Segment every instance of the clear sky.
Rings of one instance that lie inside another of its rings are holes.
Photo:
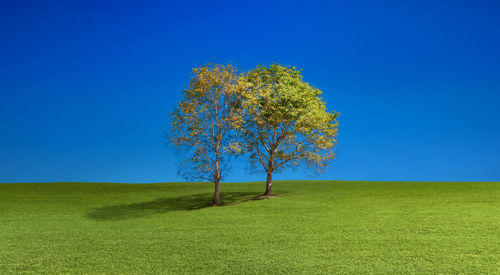
[[[183,181],[177,174],[175,154],[165,144],[164,134],[168,127],[167,112],[171,111],[189,81],[191,68],[211,62],[232,63],[245,72],[259,64],[267,65],[273,62],[297,66],[302,69],[305,80],[323,91],[328,108],[340,112],[337,158],[319,179],[352,180],[500,181],[500,6],[497,1],[279,1],[170,1],[0,1],[0,182],[81,181],[146,182]],[[226,181],[266,180],[264,174],[248,175],[242,162],[237,164]],[[309,175],[300,170],[281,174],[275,179],[309,179]]]

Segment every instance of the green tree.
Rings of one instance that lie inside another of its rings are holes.
[[[320,97],[321,91],[311,86],[302,80],[301,72],[294,67],[283,66],[273,63],[270,67],[258,66],[244,75],[240,82],[245,89],[242,94],[245,111],[241,131],[252,168],[256,169],[260,166],[267,173],[266,189],[264,196],[272,196],[272,175],[290,167],[294,167],[304,162],[308,168],[314,168],[318,173],[326,168],[328,161],[334,159],[335,155],[334,149],[336,142],[337,128],[338,124],[336,120],[338,113],[327,111],[326,104]]]
[[[241,101],[238,92],[239,83],[236,69],[231,65],[209,65],[192,70],[193,75],[188,88],[184,91],[182,100],[171,115],[171,129],[169,137],[172,144],[183,154],[184,160],[179,167],[180,174],[186,179],[205,180],[213,182],[215,186],[214,199],[213,205],[220,205],[219,192],[220,181],[229,168],[229,159],[236,152],[240,151],[237,143],[234,143],[235,128],[239,125]]]

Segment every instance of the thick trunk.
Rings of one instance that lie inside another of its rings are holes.
[[[263,194],[266,196],[271,196],[272,194],[272,172],[268,172],[267,174],[266,189],[265,193]]]
[[[272,174],[274,170],[274,156],[276,152],[276,148],[275,147],[271,147],[274,148],[270,151],[269,156],[268,166],[266,170],[267,174],[266,186],[266,190],[264,194],[264,196],[272,196]]]
[[[214,183],[215,186],[214,199],[213,205],[219,206],[220,205],[219,194],[219,182],[217,179]]]

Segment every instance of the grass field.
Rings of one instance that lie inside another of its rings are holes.
[[[33,272],[38,273],[220,273],[418,273],[500,273],[500,183],[389,182],[282,181],[273,183],[273,190],[279,197],[265,200],[251,200],[265,190],[264,183],[228,183],[222,185],[222,207],[208,207],[212,198],[212,185],[200,183],[129,184],[93,183],[42,183],[0,184],[0,274]]]

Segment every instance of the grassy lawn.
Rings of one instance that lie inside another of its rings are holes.
[[[392,182],[285,181],[274,183],[273,190],[279,197],[265,200],[251,200],[265,190],[264,183],[226,183],[221,186],[223,207],[207,207],[212,201],[212,185],[200,183],[128,184],[94,183],[52,183],[0,184],[0,274],[33,272],[38,273],[220,273],[415,273],[500,273],[500,183]]]

